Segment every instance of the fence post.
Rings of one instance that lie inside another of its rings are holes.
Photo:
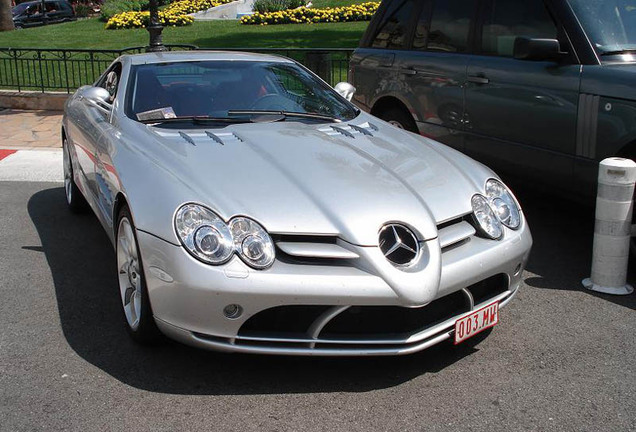
[[[598,191],[596,205],[596,216],[593,247],[593,257],[591,271],[591,277],[582,281],[584,287],[590,290],[608,294],[625,295],[633,292],[633,287],[627,284],[627,270],[630,247],[634,188],[636,181],[636,163],[632,160],[621,158],[608,158],[600,162],[598,180]]]
[[[13,50],[11,51],[10,51],[13,55],[16,77],[16,81],[18,92],[22,91],[21,90],[21,85],[19,69],[18,64],[18,58],[17,51]]]

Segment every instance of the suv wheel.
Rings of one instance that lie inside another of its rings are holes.
[[[379,113],[378,117],[394,126],[414,133],[418,133],[417,127],[412,117],[408,112],[403,109],[399,108],[390,108],[386,110]]]

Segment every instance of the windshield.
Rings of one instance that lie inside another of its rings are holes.
[[[346,121],[357,116],[357,109],[345,101],[332,89],[296,64],[289,63],[254,61],[201,61],[148,64],[133,66],[127,94],[126,112],[129,117],[136,120],[165,119],[187,117],[212,117],[218,119],[236,117],[236,111],[272,111],[292,113],[316,114]],[[302,117],[288,117],[297,120]]]
[[[600,54],[609,53],[619,53],[626,50],[636,50],[636,0],[568,0],[584,28],[588,36]]]
[[[14,17],[22,14],[27,8],[30,4],[31,3],[21,3],[12,8],[12,16],[14,16]]]

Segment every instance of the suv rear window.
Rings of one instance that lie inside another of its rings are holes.
[[[407,48],[408,42],[409,24],[412,18],[416,4],[416,0],[393,0],[388,6],[371,42],[371,46],[375,48],[396,49],[402,49]]]

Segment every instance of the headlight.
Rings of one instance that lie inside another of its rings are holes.
[[[474,217],[482,233],[488,237],[494,239],[498,239],[502,236],[503,232],[501,221],[499,219],[495,214],[487,198],[478,194],[473,196],[471,201]]]
[[[275,258],[274,246],[270,236],[257,222],[245,217],[238,217],[233,219],[227,224],[211,210],[196,204],[185,204],[177,211],[175,217],[175,226],[178,237],[190,254],[208,264],[219,265],[227,262],[235,252],[242,260],[252,267],[260,270],[271,266]]]
[[[228,227],[217,215],[207,208],[194,204],[186,204],[177,211],[175,218],[175,223],[176,231],[181,241],[188,251],[197,258],[207,263],[216,265],[224,263],[228,261],[234,251],[232,236]]]
[[[486,194],[497,217],[504,225],[512,229],[516,229],[519,228],[521,218],[519,209],[517,204],[511,193],[508,190],[499,180],[491,179],[486,182]]]
[[[244,217],[238,217],[230,220],[230,228],[234,241],[234,248],[241,258],[250,266],[261,269],[268,267],[273,263],[275,256],[273,243],[267,232],[256,222]]]

